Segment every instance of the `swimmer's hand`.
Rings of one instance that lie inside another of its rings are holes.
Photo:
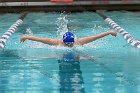
[[[27,38],[27,36],[21,36],[20,38],[20,42],[24,42]]]
[[[117,33],[113,31],[110,31],[110,33],[111,35],[116,37],[117,35]]]

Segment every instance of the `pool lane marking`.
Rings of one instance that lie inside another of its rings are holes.
[[[22,13],[18,20],[12,25],[11,26],[0,38],[0,48],[4,48],[6,44],[6,42],[15,31],[16,31],[17,27],[23,23],[23,19],[26,17],[27,13],[28,12],[23,12],[25,13]]]
[[[119,32],[124,38],[127,42],[128,43],[133,46],[139,48],[140,48],[140,41],[135,39],[132,35],[131,37],[131,34],[130,34],[122,28],[110,18],[103,14],[99,12],[97,12],[102,18],[110,24],[112,28]]]

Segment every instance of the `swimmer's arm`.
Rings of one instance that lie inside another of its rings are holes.
[[[26,40],[30,40],[40,42],[51,45],[57,45],[62,44],[63,41],[61,40],[50,38],[44,38],[32,36],[21,36],[20,38],[20,42],[24,42]]]
[[[75,40],[75,42],[81,44],[81,45],[86,44],[95,40],[103,37],[111,34],[112,36],[116,36],[117,35],[116,32],[112,31],[106,31],[108,32],[104,32],[93,36],[89,36]]]

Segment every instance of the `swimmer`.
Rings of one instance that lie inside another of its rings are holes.
[[[81,38],[78,39],[74,39],[74,34],[71,32],[66,32],[63,36],[63,40],[51,38],[45,38],[33,36],[21,36],[20,38],[20,42],[24,42],[26,40],[30,40],[40,42],[51,45],[63,45],[68,47],[72,47],[75,45],[73,44],[78,44],[83,45],[91,42],[95,40],[103,37],[109,35],[115,36],[118,34],[116,32],[112,31],[108,31],[98,34],[94,35]]]

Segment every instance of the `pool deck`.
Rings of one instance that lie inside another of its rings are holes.
[[[138,0],[116,0],[112,1],[106,0],[99,1],[101,0],[75,0],[71,2],[52,2],[48,0],[0,0],[0,12],[13,12],[30,11],[44,11],[48,12],[55,11],[59,12],[62,11],[69,11],[73,12],[82,11],[87,11],[104,10],[131,10],[135,11],[133,10],[139,11],[140,9],[140,1]]]

